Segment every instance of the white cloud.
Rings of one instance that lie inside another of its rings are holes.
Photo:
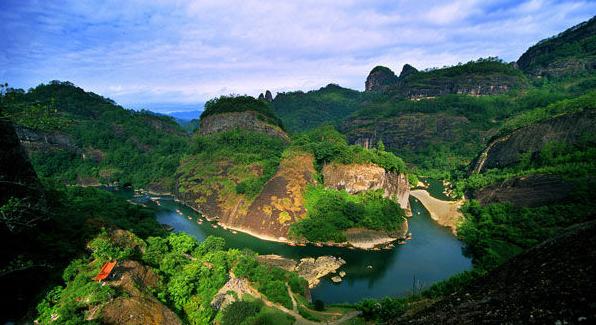
[[[280,91],[317,88],[332,82],[361,90],[368,71],[377,64],[388,65],[398,73],[405,62],[420,68],[452,64],[490,55],[498,55],[513,61],[531,44],[590,17],[590,13],[596,12],[596,2],[532,0],[521,3],[494,0],[418,1],[375,0],[371,1],[318,1],[314,0],[269,2],[254,0],[171,1],[111,0],[102,2],[74,0],[53,2],[5,0],[0,6],[0,33],[7,36],[7,44],[0,47],[0,77],[15,85],[27,88],[52,79],[68,80],[127,105],[154,102],[185,103],[202,102],[212,97],[232,92],[256,95],[265,89]]]

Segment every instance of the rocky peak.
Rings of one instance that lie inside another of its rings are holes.
[[[258,97],[259,100],[263,100],[268,102],[272,102],[273,101],[273,97],[271,92],[269,90],[265,90],[267,91],[263,94],[262,92]]]
[[[398,82],[398,78],[392,70],[386,67],[382,66],[377,66],[372,69],[367,78],[365,85],[365,91],[381,91],[388,87],[397,83]]]
[[[400,72],[399,79],[401,80],[408,76],[418,72],[418,70],[412,66],[408,64],[405,64],[402,69],[401,74]]]

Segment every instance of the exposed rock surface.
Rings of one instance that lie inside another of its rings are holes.
[[[457,116],[444,113],[434,113],[430,114],[420,113],[405,113],[381,118],[375,117],[356,117],[346,120],[341,126],[342,133],[346,134],[349,142],[362,145],[368,147],[382,140],[387,150],[398,152],[408,151],[421,152],[428,149],[429,145],[442,145],[449,146],[455,143],[462,143],[464,139],[469,138],[475,140],[465,144],[472,155],[480,151],[492,132],[486,130],[472,127],[470,122],[465,116]]]
[[[367,78],[365,84],[365,91],[382,91],[386,89],[390,86],[394,85],[398,82],[398,78],[392,70],[386,67],[381,66],[377,66],[372,69]]]
[[[30,152],[37,150],[44,151],[55,149],[64,149],[76,152],[82,151],[75,144],[71,137],[65,133],[55,132],[45,132],[28,128],[23,126],[17,126],[16,129],[17,134],[22,145]]]
[[[522,128],[502,137],[495,139],[487,146],[487,150],[480,155],[472,166],[472,171],[477,172],[482,172],[492,168],[504,168],[519,163],[523,154],[529,154],[534,157],[547,143],[552,142],[571,144],[575,144],[586,139],[594,139],[593,135],[596,134],[596,110],[589,110],[571,114],[567,114]]]
[[[518,177],[484,187],[474,192],[472,196],[482,204],[499,203],[508,202],[515,206],[522,207],[535,207],[557,202],[563,202],[571,197],[574,186],[557,175],[529,175],[531,176]]]
[[[245,111],[241,112],[231,112],[211,115],[201,118],[200,123],[199,132],[201,135],[205,135],[237,129],[241,129],[250,130],[267,134],[273,136],[279,137],[285,140],[289,140],[287,134],[279,127],[268,123],[259,118],[259,113],[252,111]]]
[[[547,241],[523,253],[456,292],[446,297],[430,306],[414,312],[401,319],[394,320],[394,324],[564,324],[588,324],[596,322],[596,263],[596,221],[571,227],[558,237]]]
[[[399,79],[403,79],[410,75],[411,75],[418,72],[418,70],[412,66],[408,64],[405,64],[402,68],[402,70],[399,76]]]
[[[351,194],[355,194],[361,192],[371,190],[383,190],[384,196],[398,203],[407,213],[411,215],[411,209],[409,203],[409,199],[410,187],[406,175],[386,171],[385,169],[374,164],[351,164],[349,165],[332,163],[324,166],[322,172],[325,186],[331,188],[344,190]]]
[[[102,322],[108,324],[182,324],[177,315],[148,293],[150,289],[158,285],[159,279],[150,268],[143,265],[135,261],[131,261],[125,260],[120,262],[113,272],[117,279],[107,283],[121,290],[127,294],[107,303],[101,310]]]
[[[407,77],[397,88],[391,89],[397,93],[408,98],[415,99],[442,96],[450,94],[459,94],[476,96],[489,95],[496,95],[508,92],[513,89],[517,89],[526,87],[525,81],[518,76],[500,74],[496,73],[484,75],[470,74],[456,77],[446,76],[435,76],[429,75],[428,78],[419,78],[423,80],[409,81]],[[416,76],[423,76],[423,73]]]
[[[307,185],[315,182],[314,158],[309,153],[282,160],[277,172],[265,185],[262,191],[252,203],[245,214],[230,214],[222,217],[220,221],[229,226],[254,234],[276,238],[287,238],[289,227],[295,222],[305,217],[304,199],[303,195],[306,189]]]
[[[346,239],[348,244],[359,249],[372,249],[379,246],[383,246],[391,243],[399,239],[404,239],[406,236],[409,228],[407,220],[404,220],[400,228],[399,232],[388,234],[389,233],[369,229],[357,228],[351,228],[346,231]]]
[[[287,239],[288,231],[291,224],[305,216],[304,201],[303,195],[307,185],[315,182],[314,156],[308,154],[298,154],[292,157],[282,160],[275,175],[266,183],[262,191],[252,202],[248,202],[241,196],[228,197],[219,195],[222,190],[217,184],[210,187],[201,187],[199,192],[177,193],[177,197],[194,208],[202,212],[207,218],[216,219],[223,225],[268,240],[283,241]],[[223,164],[219,173],[222,178],[226,178],[228,170],[231,166]],[[200,182],[203,180],[194,180]]]
[[[262,255],[258,256],[259,263],[260,262],[283,268],[288,271],[295,271],[309,283],[309,287],[312,288],[319,284],[321,278],[331,273],[335,273],[340,267],[346,263],[342,258],[338,258],[331,256],[322,256],[315,258],[302,258],[299,262],[276,255]]]
[[[10,231],[18,231],[24,228],[32,226],[39,221],[41,215],[37,209],[45,206],[45,200],[42,187],[32,166],[29,161],[16,133],[15,128],[10,122],[0,118],[0,206],[3,206],[9,199],[14,198],[21,200],[21,205],[19,217],[15,215],[11,217],[9,213],[3,214],[0,220],[0,235],[5,230],[4,226]],[[31,210],[24,208],[29,207]]]

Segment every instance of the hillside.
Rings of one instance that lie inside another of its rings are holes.
[[[21,141],[25,146],[37,173],[42,177],[49,177],[71,184],[92,185],[117,183],[122,185],[131,184],[138,187],[146,187],[158,191],[170,191],[173,187],[173,176],[181,154],[187,147],[187,136],[172,118],[145,111],[138,112],[125,109],[108,99],[82,89],[68,82],[53,81],[48,84],[43,84],[26,92],[18,89],[11,89],[2,100],[3,109],[2,114],[14,122]]]
[[[523,71],[531,76],[542,77],[562,77],[586,73],[593,73],[596,68],[596,17],[592,18],[557,35],[539,42],[527,50],[517,61],[517,66]]]
[[[280,118],[289,131],[294,133],[312,129],[327,123],[336,125],[347,116],[359,109],[366,97],[363,93],[353,90],[341,87],[332,83],[320,89],[307,92],[300,91],[284,93],[279,93],[272,102],[275,112]]]
[[[245,107],[267,107],[263,100],[242,98],[242,103],[236,103],[234,98],[223,97],[212,102],[211,107],[231,107],[219,112],[211,111],[201,119],[201,128],[193,139],[190,155],[184,157],[178,170],[177,196],[209,218],[218,220],[223,226],[249,233],[260,238],[277,241],[347,242],[346,231],[351,228],[366,228],[376,230],[381,235],[388,231],[398,238],[405,236],[404,215],[400,208],[408,209],[408,202],[401,197],[409,190],[408,180],[403,175],[405,168],[403,161],[392,154],[376,149],[369,150],[358,146],[349,146],[344,137],[331,127],[315,129],[309,133],[297,135],[290,140],[278,127],[261,120],[244,125],[235,114],[254,111],[232,108],[233,104],[241,104]],[[370,174],[377,180],[371,180],[369,185],[347,194],[345,187],[333,189],[333,185],[327,182],[320,184],[323,167],[331,163],[346,165],[355,164],[370,164],[366,168],[379,168],[383,173]],[[362,216],[348,215],[349,211],[327,215],[330,205],[362,206]],[[205,129],[203,125],[210,125],[213,117],[218,117],[218,125],[226,127]],[[376,186],[379,179],[384,186]],[[269,116],[270,120],[274,122],[274,116]],[[397,196],[397,187],[401,192]]]
[[[528,83],[525,76],[520,71],[498,59],[499,58],[480,59],[455,66],[431,69],[420,71],[407,64],[403,67],[399,77],[391,76],[393,72],[385,67],[375,67],[370,73],[366,81],[368,91],[375,90],[395,96],[416,99],[440,96],[451,94],[464,94],[473,96],[502,94],[514,90],[526,88]],[[372,84],[378,85],[371,88]]]

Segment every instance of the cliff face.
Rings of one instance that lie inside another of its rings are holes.
[[[247,232],[267,239],[276,240],[287,238],[289,226],[296,221],[304,217],[306,213],[304,206],[303,196],[307,185],[315,182],[314,156],[308,154],[299,154],[281,161],[276,173],[265,185],[260,194],[252,201],[242,195],[231,193],[222,185],[224,179],[234,178],[228,174],[233,166],[226,164],[221,165],[216,177],[211,177],[208,181],[201,179],[195,179],[192,181],[203,184],[191,192],[177,193],[177,197],[201,212],[208,218],[217,219],[224,226]]]
[[[517,130],[508,135],[493,140],[476,160],[471,170],[474,172],[482,172],[492,168],[502,168],[513,165],[520,162],[522,154],[536,155],[547,143],[552,142],[574,144],[587,137],[592,137],[596,132],[596,111],[592,110],[588,110],[583,112],[568,114],[528,126]]]
[[[303,154],[282,160],[277,172],[265,185],[262,191],[251,204],[246,213],[236,212],[224,216],[219,220],[225,225],[265,237],[270,237],[274,239],[287,238],[290,225],[306,216],[303,196],[307,185],[315,183],[314,157],[309,154]]]
[[[10,122],[0,119],[0,206],[2,206],[10,200],[18,199],[18,212],[11,213],[8,210],[0,221],[0,234],[7,230],[11,232],[16,232],[32,226],[39,222],[42,215],[39,211],[45,205],[45,201],[42,187],[32,166],[29,161],[25,152],[20,143],[14,127]]]
[[[431,77],[409,82],[406,80],[401,86],[396,89],[397,93],[412,99],[441,96],[451,94],[459,94],[475,96],[490,95],[496,95],[508,92],[513,89],[525,87],[524,83],[519,77],[499,74],[479,75],[470,74],[456,77],[438,76],[440,77]]]
[[[211,115],[201,118],[199,132],[201,135],[205,135],[237,129],[244,129],[264,133],[273,136],[279,137],[288,141],[288,135],[280,128],[270,124],[260,119],[258,113],[253,111],[244,111],[242,112],[231,112]]]
[[[29,153],[30,152],[38,150],[42,151],[46,151],[54,149],[65,149],[77,152],[80,150],[75,144],[71,137],[65,133],[55,132],[45,132],[28,128],[23,126],[16,126],[16,131],[20,141]]]
[[[381,91],[386,90],[386,88],[397,83],[398,82],[398,78],[392,70],[388,68],[381,66],[377,66],[371,70],[366,80],[365,85],[365,91]]]
[[[404,152],[423,153],[432,145],[437,145],[449,147],[464,143],[463,148],[459,146],[458,151],[466,149],[471,158],[481,150],[484,142],[489,138],[493,131],[471,126],[471,122],[465,117],[441,113],[405,113],[400,115],[381,118],[374,117],[357,117],[346,120],[341,126],[341,130],[346,136],[350,143],[362,145],[367,148],[382,140],[387,149],[398,153],[402,156]],[[412,159],[411,162],[418,163]]]
[[[355,194],[361,192],[369,190],[383,190],[384,196],[396,202],[405,210],[407,215],[411,215],[411,210],[409,202],[410,187],[406,175],[386,171],[383,168],[373,164],[356,164],[344,165],[331,163],[324,166],[322,172],[324,179],[324,185],[327,187],[346,191],[351,194]]]
[[[570,198],[574,186],[557,175],[529,175],[531,176],[518,177],[484,187],[474,192],[471,196],[484,205],[492,203],[504,203],[506,202],[519,207],[536,207],[551,203],[561,203]]]
[[[504,323],[508,324],[593,323],[596,319],[596,294],[593,289],[596,285],[596,269],[593,262],[596,257],[596,222],[591,222],[569,228],[556,238],[547,241],[508,261],[503,265],[474,281],[462,289],[428,306],[417,309],[402,319],[397,319],[389,323],[396,324],[475,324],[480,323],[499,324]]]

